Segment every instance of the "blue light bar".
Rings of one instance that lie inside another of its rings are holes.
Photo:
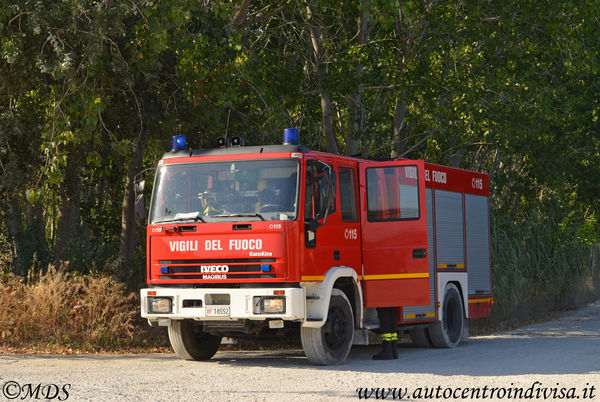
[[[169,266],[162,266],[161,269],[161,273],[164,274],[168,274],[169,272]]]
[[[298,145],[299,143],[299,130],[295,128],[285,128],[283,134],[283,144],[286,145]]]
[[[177,151],[186,150],[186,137],[183,135],[176,135],[172,137],[172,151]]]
[[[270,272],[271,270],[271,265],[269,264],[261,264],[261,271],[264,272]]]

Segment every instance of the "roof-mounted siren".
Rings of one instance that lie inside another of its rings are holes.
[[[187,149],[186,144],[186,137],[183,135],[174,135],[176,136],[172,136],[172,151],[184,151]]]
[[[283,134],[283,144],[286,145],[298,145],[299,143],[299,130],[296,128],[285,128]]]
[[[221,138],[217,138],[217,147],[222,148],[227,148],[229,145],[229,140],[228,138],[220,137]]]
[[[236,147],[244,147],[245,143],[244,139],[241,137],[233,137],[231,141],[231,146]]]

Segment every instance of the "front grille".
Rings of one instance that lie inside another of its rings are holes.
[[[160,278],[162,280],[192,280],[197,279],[201,280],[203,279],[207,280],[222,279],[251,279],[249,278],[256,279],[276,278],[276,274],[266,274],[262,273],[260,274],[238,275],[228,275],[228,273],[220,274],[203,273],[198,275],[161,275]],[[227,277],[225,278],[215,278],[211,276],[224,275]]]
[[[160,280],[208,280],[212,281],[217,280],[254,279],[269,279],[276,278],[276,274],[270,271],[263,272],[261,265],[267,263],[272,263],[276,261],[274,258],[245,258],[241,259],[224,259],[180,260],[160,260],[158,270],[167,266],[167,270],[162,272],[159,277]],[[223,266],[227,266],[227,272],[222,272]],[[271,265],[270,270],[274,267]]]
[[[274,258],[239,258],[237,259],[212,259],[180,260],[161,260],[158,262],[162,265],[192,264],[225,264],[248,263],[261,263],[274,262],[277,260]]]
[[[170,270],[171,274],[196,273],[208,274],[216,272],[202,272],[202,266],[172,266]],[[232,265],[221,263],[220,265],[229,265],[229,271],[226,273],[251,272],[261,272],[261,265]]]

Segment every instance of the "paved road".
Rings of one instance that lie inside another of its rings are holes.
[[[370,359],[378,347],[354,347],[345,365],[330,367],[317,367],[309,365],[302,352],[297,350],[258,352],[220,352],[210,362],[189,362],[180,360],[172,354],[65,356],[34,356],[0,355],[0,401],[5,396],[16,396],[17,383],[21,388],[18,400],[41,384],[39,392],[63,400],[337,400],[359,400],[359,388],[368,393],[375,387],[384,388],[388,400],[392,400],[394,392],[408,392],[402,399],[411,400],[487,399],[492,400],[570,399],[600,400],[600,301],[585,308],[556,320],[490,336],[474,337],[456,349],[417,349],[408,345],[401,347],[399,360],[379,362]]]

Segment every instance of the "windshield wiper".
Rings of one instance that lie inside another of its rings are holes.
[[[265,218],[259,213],[230,213],[232,214],[227,214],[211,215],[212,218],[236,217],[257,217],[261,219],[263,221],[265,221]]]
[[[154,222],[154,224],[164,223],[171,222],[194,221],[200,221],[204,223],[206,222],[202,217],[200,213],[201,212],[193,212],[191,213],[176,213],[174,217],[172,218]]]

